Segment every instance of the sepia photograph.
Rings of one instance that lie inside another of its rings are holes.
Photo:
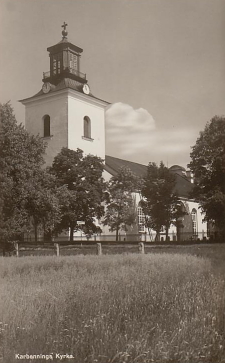
[[[71,363],[225,363],[225,0],[1,0],[0,5],[0,330],[0,363]]]

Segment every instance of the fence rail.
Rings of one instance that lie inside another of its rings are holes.
[[[99,242],[95,243],[88,243],[82,246],[82,242],[70,245],[63,243],[65,244],[59,243],[55,243],[53,244],[47,243],[39,245],[31,244],[27,244],[15,242],[14,245],[14,249],[12,254],[18,257],[20,256],[21,252],[28,249],[32,251],[40,249],[48,249],[48,251],[53,251],[55,256],[60,256],[64,248],[73,248],[77,246],[78,248],[78,245],[82,251],[82,247],[95,246],[95,250],[97,255],[102,255],[103,245],[105,246],[109,246],[108,242],[104,244]],[[145,253],[145,244],[142,242],[141,242],[133,244],[127,243],[124,245],[130,245],[135,246],[136,252],[138,252],[142,254]],[[113,246],[112,244],[109,245]],[[116,245],[115,243],[114,246]]]

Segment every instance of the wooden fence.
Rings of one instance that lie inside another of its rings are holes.
[[[136,244],[132,243],[132,245],[137,247],[137,252],[144,254],[145,252],[145,244],[142,242],[134,243]],[[103,254],[103,244],[98,242],[94,244],[95,246],[95,250],[97,255],[99,256]],[[60,256],[60,250],[61,252],[60,243],[54,243],[54,245],[53,245],[55,253],[54,253],[57,257]],[[20,256],[20,244],[16,242],[15,245],[15,256],[18,257]],[[29,244],[25,244],[27,245],[25,246],[29,248]],[[41,245],[42,248],[46,247],[44,246],[46,245]],[[81,250],[82,248],[82,244],[80,244]],[[35,249],[35,245],[30,245],[33,246]],[[73,248],[75,245],[75,243],[74,245],[73,243]],[[109,245],[108,243],[105,245]],[[24,246],[25,245],[21,244],[22,245]],[[64,244],[63,244],[64,246],[66,245]],[[93,245],[93,243],[91,244]],[[128,244],[127,242],[126,244]],[[77,245],[77,242],[76,244]]]
[[[62,241],[50,241],[28,242],[16,241],[9,243],[7,248],[1,248],[0,244],[0,255],[5,256],[26,256],[33,255],[31,256],[50,255],[61,256],[82,254],[87,255],[92,254],[100,255],[104,254],[125,253],[129,252],[138,253],[148,253],[152,247],[161,247],[165,246],[169,247],[191,245],[212,244],[225,242],[220,240],[208,240],[196,241],[192,240],[186,241],[163,241],[153,242],[131,241],[125,241],[121,242],[117,241],[87,241],[82,240],[78,241],[69,241],[66,240]]]

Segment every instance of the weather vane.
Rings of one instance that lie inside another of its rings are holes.
[[[69,25],[65,23],[65,20],[62,26],[61,26],[63,29],[62,33],[63,39],[67,38],[68,32],[66,31],[66,27]]]

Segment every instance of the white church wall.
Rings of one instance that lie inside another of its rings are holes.
[[[207,237],[207,224],[204,220],[204,213],[202,213],[198,203],[192,200],[180,199],[183,203],[188,214],[181,218],[183,224],[183,228],[181,230],[182,240],[187,240],[191,239],[196,238],[202,239]],[[145,241],[154,241],[156,234],[154,230],[146,228],[147,227],[141,229],[139,225],[140,240]],[[169,234],[170,240],[177,240],[177,227],[171,224],[169,230]],[[141,195],[138,193],[134,193],[135,198],[136,202],[136,206],[138,209],[138,205],[141,199]],[[195,231],[193,225],[193,220],[192,211],[196,211],[195,224]],[[165,241],[166,234],[165,230],[160,234],[160,238]]]
[[[68,99],[68,145],[69,149],[75,150],[78,148],[82,149],[86,155],[89,154],[96,155],[104,159],[105,157],[105,104],[94,101],[89,96],[89,99],[85,99],[83,95],[74,91],[70,91]],[[84,138],[84,118],[86,115],[89,118],[91,123],[91,139]]]
[[[44,138],[44,122],[43,118],[46,114],[50,116],[50,136],[43,139],[47,144],[46,154],[45,157],[46,165],[51,165],[54,158],[61,150],[62,147],[68,147],[68,131],[67,118],[68,108],[67,95],[67,91],[59,91],[59,92],[41,96],[22,102],[26,105],[25,114],[25,127],[28,132],[34,135],[38,135]]]
[[[190,216],[192,213],[192,211],[196,211],[196,234],[198,237],[198,238],[202,239],[205,237],[207,237],[207,223],[205,222],[204,221],[205,214],[201,212],[201,210],[199,205],[200,204],[192,200],[185,200],[183,201],[187,210]],[[184,217],[185,219],[185,216]]]
[[[103,171],[102,176],[106,182],[110,182],[109,181],[112,176],[108,171],[104,170]]]

